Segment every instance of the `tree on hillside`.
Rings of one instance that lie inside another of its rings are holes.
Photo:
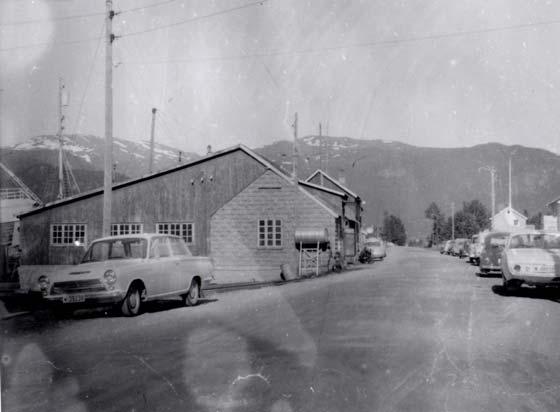
[[[427,209],[425,211],[425,217],[432,220],[432,231],[430,239],[430,244],[438,243],[444,239],[443,234],[445,223],[445,217],[435,202],[431,202]]]
[[[386,241],[395,243],[396,244],[402,246],[406,244],[406,231],[404,226],[400,218],[394,215],[389,215],[386,211],[385,213],[383,227],[383,237]]]

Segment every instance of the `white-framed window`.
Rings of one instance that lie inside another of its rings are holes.
[[[282,221],[279,219],[269,218],[264,219],[259,219],[258,224],[258,248],[281,248],[283,244],[282,241]]]
[[[167,234],[179,236],[183,238],[187,244],[192,244],[194,239],[194,224],[190,222],[170,222],[166,223],[156,223],[156,232],[162,234]]]
[[[143,232],[143,225],[140,223],[119,223],[111,225],[111,236],[123,235],[134,234],[139,234]]]
[[[72,246],[77,244],[75,243],[85,244],[86,240],[86,224],[52,224],[51,227],[50,240],[50,244],[56,246]]]

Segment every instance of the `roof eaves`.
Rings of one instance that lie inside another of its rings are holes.
[[[171,173],[175,171],[185,169],[204,162],[233,152],[237,150],[242,150],[266,166],[269,167],[264,160],[257,158],[251,150],[240,144],[221,150],[187,163],[167,169],[115,184],[112,185],[112,191],[122,188],[144,181]],[[34,214],[59,206],[71,203],[75,201],[86,199],[103,193],[104,189],[102,188],[97,188],[71,197],[47,203],[42,207],[18,215],[19,218]]]
[[[293,183],[293,179],[285,174],[262,156],[253,151],[253,150],[242,144],[239,144],[238,147],[247,154],[252,157],[259,162],[282,178],[291,183]]]
[[[334,211],[322,202],[316,197],[312,194],[307,191],[307,190],[300,186],[298,186],[298,189],[307,196],[315,202],[325,210],[332,216],[337,219],[339,215]]]
[[[558,202],[560,202],[560,196],[556,198],[546,204],[547,207],[553,206],[551,205]]]
[[[347,194],[319,185],[314,184],[306,181],[298,181],[298,184],[322,191],[323,191],[327,193],[333,194],[343,198],[348,198]]]
[[[305,180],[308,181],[314,178],[317,174],[321,174],[322,175],[328,180],[332,183],[351,196],[355,198],[356,198],[360,197],[355,193],[342,184],[337,180],[333,178],[326,173],[320,169],[317,169],[310,177]]]

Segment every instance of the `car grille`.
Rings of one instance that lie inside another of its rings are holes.
[[[81,293],[94,292],[105,291],[106,289],[99,279],[93,279],[89,280],[78,280],[74,281],[54,282],[51,292],[53,294],[62,294]]]

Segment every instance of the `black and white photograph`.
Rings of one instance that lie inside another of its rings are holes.
[[[0,0],[0,412],[177,412],[560,412],[560,1],[549,0]]]

